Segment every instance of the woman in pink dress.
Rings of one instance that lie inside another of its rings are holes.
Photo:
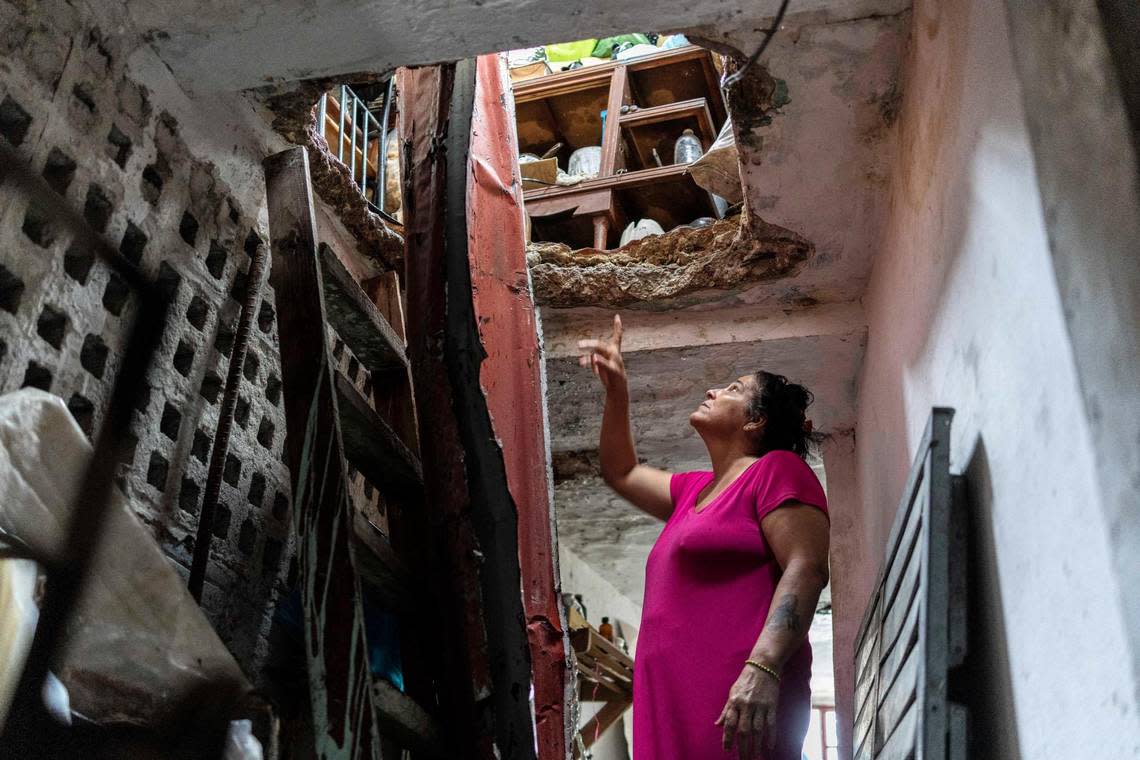
[[[688,420],[707,446],[712,470],[673,474],[638,463],[630,427],[627,379],[621,355],[621,321],[616,315],[610,341],[580,341],[581,365],[591,367],[606,389],[600,444],[601,475],[617,494],[666,523],[648,558],[642,620],[634,669],[633,740],[635,760],[724,760],[732,757],[771,760],[799,760],[810,714],[810,648],[806,635],[821,591],[828,582],[828,518],[824,490],[804,460],[812,433],[804,414],[812,394],[781,376],[761,371],[732,380],[724,388],[710,389]]]

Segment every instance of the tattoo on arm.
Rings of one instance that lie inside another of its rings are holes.
[[[786,593],[782,597],[778,607],[771,611],[768,618],[767,627],[774,630],[780,630],[795,633],[801,633],[803,626],[797,611],[798,604],[797,595],[790,593]]]

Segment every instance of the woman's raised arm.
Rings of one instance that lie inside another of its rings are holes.
[[[584,354],[580,358],[581,367],[590,367],[605,387],[606,395],[599,445],[599,453],[601,473],[606,483],[617,493],[640,509],[662,520],[668,519],[673,509],[670,491],[671,473],[638,463],[630,424],[628,382],[621,351],[622,328],[620,317],[615,315],[611,341],[583,340],[577,344]]]

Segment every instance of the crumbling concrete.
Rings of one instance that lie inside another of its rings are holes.
[[[642,238],[614,251],[601,251],[591,248],[572,250],[564,244],[530,244],[528,255],[536,300],[544,306],[563,307],[586,305],[613,307],[645,302],[657,302],[701,290],[738,288],[762,280],[789,276],[813,254],[814,246],[795,232],[765,222],[756,217],[753,223],[742,222],[743,217],[734,217],[703,228],[681,227],[663,235]]]
[[[333,156],[318,123],[315,105],[323,93],[334,86],[346,83],[369,83],[381,80],[378,74],[354,74],[334,79],[308,80],[283,89],[268,89],[257,92],[272,114],[272,125],[286,140],[308,148],[313,189],[324,203],[331,207],[341,222],[355,240],[355,253],[359,254],[361,267],[375,275],[390,269],[402,270],[403,246],[403,229],[386,221],[374,212],[353,182],[348,168]]]

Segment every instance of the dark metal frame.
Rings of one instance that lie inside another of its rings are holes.
[[[855,708],[853,742],[855,760],[965,760],[967,708],[950,700],[950,683],[954,669],[964,664],[967,649],[966,526],[965,504],[957,496],[961,491],[949,470],[950,429],[953,409],[935,408],[925,429],[887,545],[886,557],[865,613],[855,645]]]

